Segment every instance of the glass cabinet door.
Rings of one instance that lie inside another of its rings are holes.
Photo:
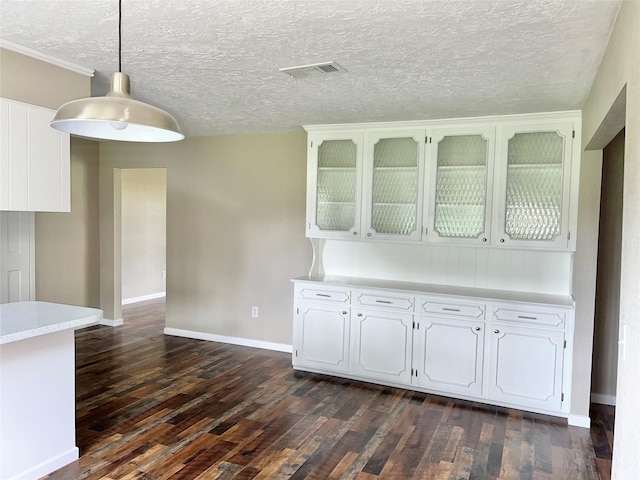
[[[430,181],[430,193],[427,237],[428,241],[455,243],[489,243],[489,237],[491,213],[494,131],[492,127],[477,129],[434,129],[430,138],[429,149]]]
[[[361,136],[355,136],[351,138],[331,138],[332,134],[325,137],[314,137],[310,139],[311,161],[308,166],[308,178],[309,200],[311,204],[308,209],[307,236],[312,237],[337,238],[350,238],[359,236],[360,209],[361,203]]]
[[[365,188],[367,193],[366,230],[366,238],[419,241],[421,237],[421,227],[418,222],[421,218],[423,165],[424,149],[424,130],[406,132],[377,132],[368,134],[367,141]]]
[[[504,128],[502,138],[502,165],[501,192],[497,225],[498,244],[504,244],[558,248],[566,248],[568,243],[568,213],[572,128],[572,124],[564,124],[554,128],[542,129],[533,127],[529,128]]]

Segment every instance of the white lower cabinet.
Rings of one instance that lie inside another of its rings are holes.
[[[351,322],[352,331],[351,352],[351,372],[357,375],[374,379],[405,383],[411,383],[412,345],[413,315],[405,313],[371,309],[353,310]]]
[[[504,324],[493,324],[490,336],[490,363],[488,379],[488,394],[490,399],[528,407],[535,407],[547,410],[560,410],[563,398],[562,390],[564,347],[564,331],[541,330],[525,327],[516,327]]]
[[[327,305],[311,303],[301,303],[296,309],[295,333],[296,343],[293,355],[293,365],[297,367],[307,367],[324,370],[328,372],[349,372],[349,342],[350,326],[349,309],[341,305]]]
[[[569,407],[564,395],[570,391],[571,379],[570,363],[573,326],[573,306],[570,297],[557,297],[558,305],[548,303],[549,295],[543,298],[547,303],[533,303],[534,295],[523,295],[524,301],[496,301],[480,296],[444,295],[441,291],[428,297],[424,292],[387,288],[366,289],[362,286],[326,285],[322,282],[300,281],[296,285],[293,364],[294,368],[457,397],[538,412],[568,417]]]
[[[480,396],[482,392],[482,383],[485,333],[484,322],[477,322],[444,318],[420,316],[414,335],[414,363],[416,371],[416,382],[418,386],[441,391],[476,396]]]

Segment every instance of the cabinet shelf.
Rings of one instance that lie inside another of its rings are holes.
[[[413,172],[417,171],[417,167],[415,166],[385,166],[383,167],[374,167],[373,170],[376,171],[408,171]]]
[[[338,171],[353,172],[357,171],[355,167],[345,166],[347,167],[318,167],[319,172],[320,171]]]
[[[535,169],[541,169],[558,170],[562,169],[562,164],[558,163],[553,164],[509,164],[507,168],[512,169],[528,169],[526,168]]]
[[[484,164],[480,165],[441,165],[436,168],[439,170],[451,170],[455,171],[462,170],[486,170],[487,166]]]

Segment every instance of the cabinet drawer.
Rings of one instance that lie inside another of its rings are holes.
[[[564,327],[566,314],[564,311],[551,311],[537,310],[525,308],[493,306],[492,320],[514,322],[533,325],[537,325],[562,328]]]
[[[404,311],[413,312],[415,300],[413,296],[398,294],[396,295],[383,292],[357,291],[353,291],[353,305],[362,306],[369,306],[395,309]]]
[[[299,290],[299,296],[304,299],[309,300],[331,301],[332,302],[347,304],[350,302],[350,291],[343,289],[337,289],[317,288],[301,286]]]
[[[421,306],[421,313],[425,313],[443,315],[449,315],[477,319],[485,319],[485,304],[465,303],[428,300],[424,300]]]

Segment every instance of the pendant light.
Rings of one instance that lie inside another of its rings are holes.
[[[119,24],[118,39],[119,71],[111,75],[109,92],[103,97],[92,97],[70,101],[61,106],[50,124],[53,128],[71,134],[89,138],[136,142],[170,142],[185,139],[174,116],[156,107],[136,100],[131,97],[130,80],[127,74],[122,73],[121,47],[122,39],[122,15],[121,0],[119,0]]]

